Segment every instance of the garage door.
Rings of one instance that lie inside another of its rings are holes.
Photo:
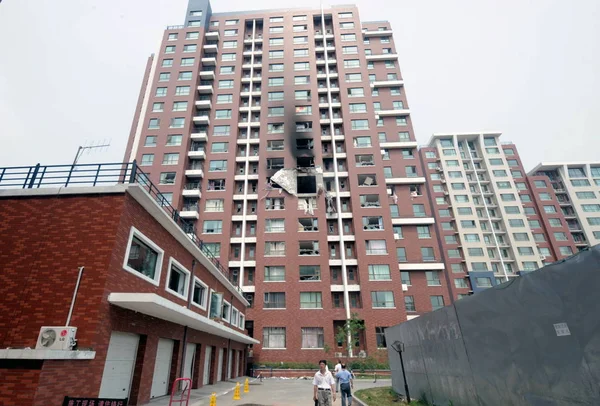
[[[218,356],[217,373],[217,377],[216,381],[222,381],[223,363],[224,353],[224,349],[222,348],[221,347],[218,351]]]
[[[169,388],[169,381],[173,349],[174,344],[173,340],[160,338],[158,344],[151,390],[151,398],[167,395]]]
[[[186,346],[186,356],[184,370],[184,377],[192,379],[194,360],[195,358],[196,344],[190,343],[189,342]]]
[[[108,351],[103,373],[99,395],[102,398],[128,398],[129,394],[133,375],[139,339],[139,335],[117,332],[113,332],[110,338]]]
[[[212,352],[213,347],[211,346],[206,346],[205,349],[205,356],[203,379],[203,385],[208,385],[210,381],[210,371]]]

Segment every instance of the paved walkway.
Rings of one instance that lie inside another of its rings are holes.
[[[245,377],[206,386],[200,389],[192,390],[189,406],[209,406],[210,396],[215,391],[217,395],[217,406],[313,406],[312,396],[313,392],[312,379],[297,379],[267,378],[261,383],[254,379],[250,379],[250,393],[243,393],[243,384]],[[376,384],[371,379],[355,380],[355,390],[363,389],[372,387],[391,386],[391,379],[377,380]],[[169,406],[169,397],[162,397],[151,401],[148,406]],[[240,400],[232,400],[236,381],[241,383]],[[341,405],[339,397],[334,404]]]

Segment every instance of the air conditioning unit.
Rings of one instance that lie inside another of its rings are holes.
[[[41,328],[36,345],[36,349],[59,350],[72,350],[76,343],[76,336],[77,328],[73,327],[63,326],[55,327],[57,326],[45,326]]]
[[[367,357],[367,353],[363,350],[361,350],[358,355],[359,358],[365,358]]]
[[[402,291],[408,291],[408,285],[406,284],[402,284]]]
[[[341,352],[335,352],[334,355],[335,358],[341,358],[343,357],[343,353]]]

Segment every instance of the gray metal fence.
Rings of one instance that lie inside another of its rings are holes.
[[[459,301],[455,304],[385,330],[387,344],[397,341],[404,343],[403,355],[410,394],[412,398],[424,398],[436,405],[533,405],[537,406],[572,405],[600,405],[600,244],[559,263],[549,265],[541,269]],[[393,387],[397,393],[405,393],[398,354],[388,345]]]

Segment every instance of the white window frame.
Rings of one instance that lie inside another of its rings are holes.
[[[239,323],[238,324],[238,328],[242,329],[243,331],[245,328],[245,316],[244,314],[240,312],[238,318]]]
[[[227,315],[226,316],[226,317],[221,317],[225,322],[230,323],[231,317],[232,307],[231,303],[223,299],[223,304],[221,314],[221,316],[223,316],[223,308],[227,305],[229,306],[229,310]]]
[[[239,322],[239,316],[240,312],[239,311],[236,307],[232,306],[231,309],[231,320],[230,324],[231,324],[234,326],[238,326]],[[234,315],[235,313],[235,317],[234,319]]]
[[[201,310],[208,311],[208,302],[210,295],[211,288],[210,290],[207,284],[206,284],[200,279],[196,276],[194,276],[194,280],[193,289],[195,289],[196,283],[197,282],[201,285],[206,289],[206,293],[202,304],[198,304],[191,300],[192,305],[197,307],[201,309]],[[191,293],[193,298],[193,290]]]
[[[123,263],[123,269],[128,272],[156,286],[160,286],[160,280],[162,269],[162,264],[164,257],[164,251],[159,246],[132,225],[127,243],[127,247]],[[157,262],[154,279],[148,277],[128,266],[128,262],[132,241],[134,236],[136,237],[156,251],[158,254]]]
[[[189,296],[189,285],[191,274],[191,272],[182,265],[182,264],[172,257],[169,258],[167,278],[165,284],[165,290],[169,293],[184,300],[187,300]],[[177,292],[170,289],[169,284],[171,273],[174,265],[177,268],[186,275],[185,279],[184,288],[184,294],[182,295]]]

